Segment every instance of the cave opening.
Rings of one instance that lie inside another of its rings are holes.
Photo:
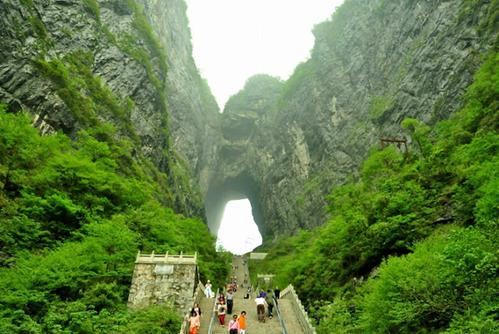
[[[220,245],[225,249],[235,254],[242,254],[243,251],[250,251],[261,243],[262,238],[265,238],[266,227],[263,221],[263,217],[261,208],[260,187],[248,171],[244,171],[232,176],[220,175],[212,179],[205,197],[205,207],[206,215],[211,233],[218,237],[217,246]],[[235,231],[237,235],[239,244],[236,250],[224,242],[226,231]],[[222,228],[222,220],[224,220],[224,225]]]
[[[244,254],[250,252],[257,247],[262,244],[262,237],[256,224],[253,216],[251,202],[246,198],[244,199],[227,201],[224,209],[217,236],[217,249],[223,249],[237,255]]]

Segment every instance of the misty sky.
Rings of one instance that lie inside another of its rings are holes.
[[[186,0],[188,8],[187,12],[191,28],[194,58],[202,76],[207,79],[212,91],[218,102],[221,109],[229,97],[239,91],[249,77],[255,74],[264,73],[287,79],[299,63],[307,59],[313,46],[312,28],[316,24],[328,19],[336,8],[344,0]]]
[[[220,245],[226,250],[230,251],[231,253],[240,255],[251,251],[262,243],[262,238],[252,216],[251,209],[251,205],[248,199],[230,201],[226,204],[219,230],[217,241],[217,246]]]
[[[312,31],[314,25],[330,18],[335,8],[341,4],[344,0],[186,0],[188,8],[187,12],[192,35],[193,55],[202,76],[206,79],[221,109],[230,96],[242,89],[246,80],[253,75],[263,73],[286,79],[290,76],[297,65],[308,58],[314,42]],[[217,244],[237,255],[250,251],[261,243],[261,237],[251,214],[251,206],[248,200],[228,202],[222,220],[218,235]]]

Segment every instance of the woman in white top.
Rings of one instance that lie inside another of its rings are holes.
[[[211,280],[207,280],[207,282],[205,286],[204,292],[206,297],[209,298],[213,298],[214,296],[214,294],[212,290],[212,285],[210,281]]]

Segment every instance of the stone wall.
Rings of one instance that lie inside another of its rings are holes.
[[[157,255],[152,255],[138,256],[135,266],[128,302],[128,306],[132,308],[144,308],[154,304],[170,304],[182,315],[192,306],[193,298],[197,277],[197,261],[196,257],[188,257]]]

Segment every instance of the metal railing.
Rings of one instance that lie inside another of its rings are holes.
[[[278,300],[277,300],[274,295],[273,300],[274,298],[274,307],[276,311],[279,321],[282,333],[283,334],[288,334],[284,321],[281,315],[280,309],[278,304]]]
[[[295,312],[298,321],[300,325],[306,334],[316,334],[316,330],[312,325],[307,313],[300,300],[293,286],[291,284],[282,291],[280,299],[285,299],[290,300],[292,306]]]
[[[218,297],[220,293],[220,289],[221,288],[217,289],[217,292],[214,299],[214,303],[213,308],[212,315],[209,326],[208,330],[208,334],[212,334],[213,332],[213,323],[215,319],[216,315],[216,309],[217,299],[217,295]]]

